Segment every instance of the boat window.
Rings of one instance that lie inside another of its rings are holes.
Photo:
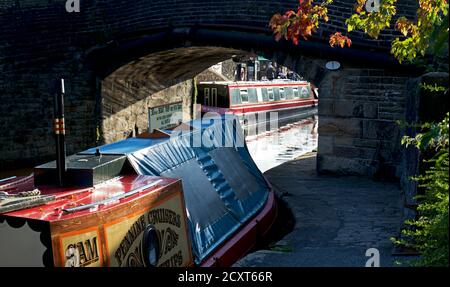
[[[261,88],[257,87],[259,88],[256,88],[257,100],[259,102],[264,102],[262,95],[262,93]]]
[[[204,105],[209,106],[210,104],[210,90],[209,88],[205,88],[204,91]]]
[[[291,87],[286,87],[285,90],[286,99],[290,100],[293,99],[294,95],[293,97],[293,88]]]
[[[297,87],[294,87],[293,90],[293,97],[295,98],[299,98],[299,91]]]
[[[265,102],[269,101],[268,89],[266,88],[261,88],[261,91],[263,102]],[[273,91],[272,93],[272,101],[273,99]]]
[[[246,89],[244,90],[245,89],[241,89],[240,92],[241,99],[242,103],[248,103],[249,101],[248,93]]]
[[[274,87],[273,90],[274,95],[274,99],[275,101],[279,101],[280,99],[280,92],[278,87]]]
[[[249,88],[248,91],[248,101],[251,103],[257,103],[258,101],[257,92],[256,88]]]
[[[217,99],[216,104],[217,102],[217,107],[228,108],[229,108],[230,103],[228,93],[225,92],[224,87],[218,87],[217,90]]]
[[[268,97],[269,101],[274,101],[274,93],[272,88],[268,88],[267,90],[268,94]]]
[[[235,88],[234,89],[230,89],[231,103],[231,105],[236,105],[241,104],[240,90]]]
[[[306,86],[301,86],[300,88],[299,86],[300,92],[300,97],[303,98],[309,98],[310,94],[309,88]]]
[[[211,88],[211,106],[217,106],[217,88]]]
[[[279,88],[280,99],[283,100],[287,99],[286,98],[286,97],[285,93],[284,88]]]

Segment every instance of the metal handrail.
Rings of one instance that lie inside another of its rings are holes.
[[[133,190],[129,192],[114,196],[107,199],[96,202],[89,204],[71,208],[63,209],[63,212],[68,213],[72,213],[87,209],[101,205],[104,205],[109,203],[115,201],[125,198],[140,192],[151,187],[155,186],[164,180],[160,179],[159,180],[141,187]]]

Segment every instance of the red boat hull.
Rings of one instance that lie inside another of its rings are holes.
[[[272,189],[269,193],[267,201],[262,210],[256,215],[246,224],[242,227],[228,240],[222,245],[212,254],[199,265],[202,267],[226,267],[232,265],[254,248],[258,241],[265,237],[275,221],[277,214],[277,206],[274,192]]]

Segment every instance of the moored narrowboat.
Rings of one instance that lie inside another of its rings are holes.
[[[34,170],[33,176],[8,178],[0,183],[0,266],[229,266],[249,251],[270,228],[276,216],[276,205],[272,189],[249,155],[239,122],[236,118],[223,117],[214,119],[190,121],[170,130],[158,130],[114,143],[90,149],[64,158],[62,165],[58,160],[38,166]]]
[[[221,114],[230,113],[234,114],[241,118],[248,118],[257,114],[261,115],[265,113],[276,112],[279,120],[284,120],[295,117],[312,115],[317,112],[316,107],[318,103],[318,88],[312,88],[310,83],[306,81],[276,80],[272,81],[242,82],[199,82],[198,89],[197,103],[201,105],[201,109],[202,113],[217,113]],[[264,117],[269,118],[269,116]]]

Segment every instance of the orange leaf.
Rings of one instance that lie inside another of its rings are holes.
[[[344,48],[346,44],[349,48],[350,47],[352,43],[351,39],[346,36],[344,36],[340,33],[342,32],[336,32],[330,36],[329,41],[330,46],[333,47],[337,45],[343,48]]]

